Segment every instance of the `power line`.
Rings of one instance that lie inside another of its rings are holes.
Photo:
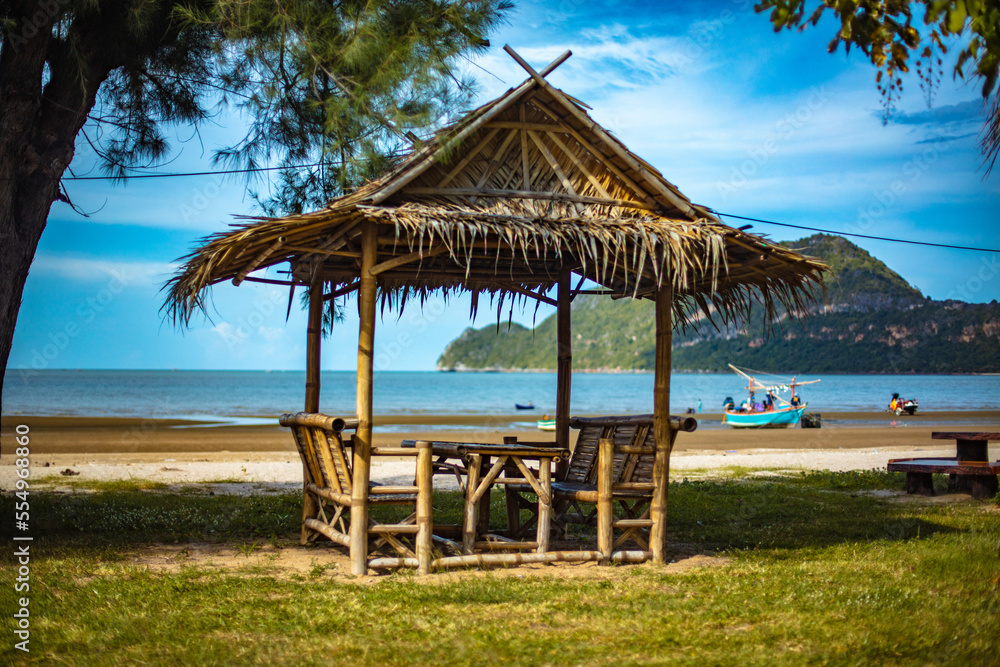
[[[126,180],[160,178],[208,176],[247,173],[306,168],[322,166],[323,162],[313,164],[239,169],[197,172],[175,173],[135,174],[120,176],[79,176],[65,177],[60,180],[66,181],[111,180]]]
[[[858,238],[931,247],[996,253],[1000,253],[1000,249],[963,246],[905,239],[884,237],[797,225],[716,211],[712,211],[718,215],[731,218],[796,229]],[[117,177],[108,176],[63,177],[63,181],[124,180],[162,178],[210,176],[260,172],[307,168],[323,166],[323,162],[314,164],[238,169],[200,172],[141,174],[135,174]]]
[[[961,246],[903,239],[883,237],[803,226],[760,219],[715,211],[717,215],[738,219],[791,228],[844,236],[848,236],[883,241],[925,246],[952,249],[967,250],[985,252],[1000,253],[1000,249]]]

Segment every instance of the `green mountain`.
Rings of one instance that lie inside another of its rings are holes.
[[[673,360],[676,370],[726,371],[728,363],[774,371],[866,373],[963,373],[1000,372],[1000,305],[929,300],[881,261],[842,237],[821,234],[783,244],[827,261],[834,273],[827,281],[826,302],[816,307],[805,320],[781,319],[767,337],[760,319],[743,326],[715,329],[706,324],[675,333]],[[579,370],[652,370],[655,354],[652,302],[581,295],[572,303],[573,367]],[[533,329],[507,323],[466,330],[446,347],[438,362],[438,369],[479,369],[522,370],[555,368],[556,319],[553,314]]]

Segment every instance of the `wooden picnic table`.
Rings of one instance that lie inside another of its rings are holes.
[[[1000,461],[989,463],[988,445],[989,441],[1000,441],[1000,432],[932,432],[932,439],[956,441],[956,457],[891,459],[886,469],[891,472],[906,472],[906,492],[912,494],[934,495],[933,474],[950,474],[948,492],[968,492],[975,498],[992,498],[998,491],[998,474],[1000,470]]]
[[[431,441],[431,447],[440,470],[457,472],[464,469],[447,461],[458,457],[464,461],[465,481],[464,485],[465,513],[463,521],[462,556],[455,558],[472,557],[476,551],[491,551],[508,549],[529,550],[542,554],[548,551],[553,505],[552,482],[552,464],[568,457],[570,452],[551,443],[527,443],[507,442],[503,444],[463,442]],[[495,484],[519,486],[530,486],[538,498],[538,506],[536,538],[534,542],[517,541],[488,533],[489,493]],[[416,440],[403,440],[402,447],[407,448],[416,446]],[[527,462],[537,462],[537,469],[530,468]]]
[[[932,432],[931,439],[956,440],[956,458],[960,461],[989,461],[988,446],[989,441],[1000,441],[1000,432]]]

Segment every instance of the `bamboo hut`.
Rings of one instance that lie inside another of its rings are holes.
[[[782,310],[800,311],[822,287],[825,264],[723,223],[708,209],[693,203],[659,173],[590,118],[586,105],[551,85],[545,78],[571,55],[568,51],[538,72],[508,47],[504,48],[530,75],[520,84],[423,142],[386,175],[312,213],[254,220],[207,238],[168,284],[167,313],[182,326],[205,305],[208,288],[223,281],[276,283],[309,290],[305,411],[316,412],[319,408],[321,327],[325,303],[356,291],[360,311],[354,477],[357,484],[367,485],[372,423],[372,379],[376,310],[396,309],[435,290],[470,293],[474,311],[484,296],[500,306],[508,299],[533,299],[557,307],[558,377],[556,441],[562,447],[569,447],[571,347],[570,304],[579,293],[600,293],[615,298],[642,298],[656,301],[656,354],[654,412],[659,486],[651,510],[656,520],[651,547],[654,560],[663,562],[670,433],[669,406],[672,329],[700,316],[721,323],[743,318],[757,307],[770,319]],[[288,263],[288,280],[255,277],[255,271]],[[583,289],[588,280],[599,287]]]

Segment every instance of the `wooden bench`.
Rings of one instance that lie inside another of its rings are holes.
[[[371,568],[416,567],[420,574],[430,573],[432,558],[432,452],[430,443],[422,442],[411,448],[393,447],[372,447],[371,456],[416,457],[415,482],[413,486],[389,486],[370,482],[367,488],[358,488],[354,481],[353,447],[345,446],[344,431],[357,429],[357,421],[306,412],[282,415],[278,423],[290,428],[303,463],[304,495],[301,539],[303,544],[321,535],[350,549],[352,556],[363,554],[363,561]],[[380,524],[369,518],[367,510],[370,505],[409,505],[415,510],[398,524]],[[396,552],[396,557],[368,558],[368,542],[374,540],[375,549],[386,545]],[[360,519],[365,530],[352,530],[352,525]]]
[[[932,432],[932,439],[956,440],[956,457],[891,459],[886,467],[889,472],[906,472],[906,493],[911,494],[934,495],[933,474],[949,474],[948,492],[965,492],[978,499],[994,497],[998,491],[998,474],[1000,470],[1000,461],[989,463],[988,444],[990,440],[1000,440],[1000,433],[988,432]]]
[[[606,552],[616,550],[631,538],[645,554],[649,550],[650,506],[654,489],[653,473],[655,454],[654,420],[652,415],[572,418],[569,426],[580,431],[568,462],[557,474],[552,484],[555,503],[554,522],[564,536],[568,525],[573,523],[597,526],[599,533],[599,550]],[[521,536],[535,519],[522,527],[520,520],[520,509],[532,509],[533,503],[522,497],[519,489],[507,488],[508,531],[511,536]],[[695,431],[698,422],[692,417],[671,417],[671,449],[678,431]],[[617,520],[610,516],[611,506],[615,500],[624,512],[625,517]],[[617,538],[612,537],[614,529],[621,531]],[[594,505],[585,511],[581,504]],[[614,538],[608,546],[602,543]]]

